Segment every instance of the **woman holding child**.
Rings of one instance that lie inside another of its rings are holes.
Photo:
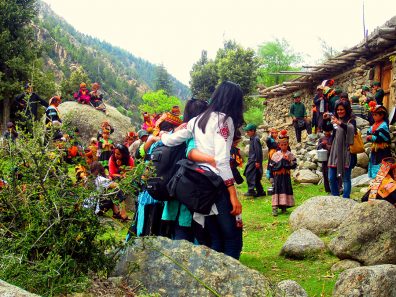
[[[206,111],[199,116],[192,119],[188,122],[186,129],[182,129],[172,134],[161,133],[161,139],[164,144],[170,146],[174,146],[194,137],[196,148],[201,152],[214,157],[216,168],[207,162],[202,164],[212,169],[224,180],[224,187],[218,197],[217,201],[213,204],[210,214],[205,216],[201,214],[194,213],[194,220],[205,227],[209,234],[211,248],[230,256],[239,259],[242,246],[242,227],[237,223],[236,216],[240,215],[242,211],[242,206],[238,199],[236,190],[234,184],[234,180],[230,166],[230,152],[234,137],[235,131],[241,127],[243,123],[243,94],[241,88],[237,85],[229,81],[225,81],[219,85],[213,94],[212,99]]]

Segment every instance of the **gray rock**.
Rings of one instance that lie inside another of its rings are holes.
[[[396,296],[396,265],[376,265],[378,266],[361,267],[345,270],[339,277],[335,285],[333,292],[333,297],[392,297]]]
[[[268,148],[267,149],[266,147],[262,149],[263,157],[264,161],[266,159],[268,159],[268,151],[269,153]]]
[[[296,182],[301,183],[312,183],[316,184],[319,182],[320,178],[320,177],[311,171],[307,169],[303,169],[301,170],[297,170],[293,175],[294,178]]]
[[[118,142],[123,143],[126,134],[133,129],[130,118],[121,114],[116,108],[107,104],[107,115],[87,105],[79,104],[76,102],[69,101],[61,104],[59,107],[60,112],[62,116],[63,123],[68,123],[75,127],[78,127],[80,131],[80,135],[83,143],[89,143],[90,138],[97,136],[97,132],[100,128],[103,121],[108,121],[114,129],[114,133],[111,134],[111,139],[116,143]]]
[[[363,175],[367,173],[367,170],[364,168],[358,167],[354,167],[352,170],[352,175],[351,173],[352,178],[355,178]]]
[[[310,160],[314,162],[317,162],[318,161],[318,157],[317,150],[315,149],[310,151],[306,154],[308,155]]]
[[[396,209],[393,205],[386,201],[381,201],[377,200],[369,203],[359,203],[352,209],[351,213],[340,226],[336,237],[330,242],[329,247],[332,253],[341,259],[351,259],[359,261],[365,265],[388,264],[396,264]]]
[[[126,276],[131,280],[141,282],[148,292],[159,292],[165,296],[213,296],[210,291],[197,281],[197,278],[214,290],[221,296],[280,296],[278,289],[271,285],[269,280],[258,272],[244,266],[237,260],[203,246],[196,246],[184,240],[172,240],[162,237],[154,238],[138,238],[124,251],[111,276]]]
[[[352,187],[363,186],[368,186],[370,184],[371,180],[368,176],[369,175],[365,174],[363,175],[352,179],[351,184],[352,182]]]
[[[365,128],[365,127],[370,125],[368,121],[363,119],[359,117],[356,117],[356,122],[357,128],[361,129]]]
[[[32,293],[30,293],[16,286],[10,284],[4,281],[0,280],[0,296],[5,297],[38,297],[40,296]]]
[[[278,283],[277,286],[280,290],[282,295],[280,296],[289,297],[308,297],[308,295],[306,291],[296,282],[292,280],[285,280]]]
[[[318,166],[316,165],[318,164],[309,161],[305,161],[303,164],[303,168],[309,169],[316,170]]]
[[[280,255],[290,258],[301,259],[311,256],[314,256],[320,252],[325,249],[325,245],[321,239],[309,230],[303,228],[296,231],[291,234],[283,246],[281,250]]]
[[[365,153],[359,153],[361,154],[357,154],[357,166],[365,168],[367,168],[369,163],[369,158],[367,154]]]
[[[346,260],[342,260],[336,263],[331,267],[331,271],[334,272],[341,272],[348,269],[356,268],[361,266],[361,264],[359,262],[351,260],[345,259]]]
[[[341,223],[349,216],[350,212],[357,203],[350,199],[344,199],[333,196],[317,196],[319,197],[314,197],[306,201],[292,212],[289,219],[289,223],[293,231],[303,228],[307,229],[318,235],[332,233],[337,230]]]

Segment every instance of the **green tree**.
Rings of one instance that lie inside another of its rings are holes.
[[[30,79],[33,84],[34,88],[34,92],[40,95],[43,99],[47,100],[58,93],[58,90],[55,82],[55,78],[53,73],[45,68],[43,59],[37,59],[33,65],[32,69],[30,71],[30,76],[29,74]]]
[[[194,64],[190,73],[191,78],[190,82],[190,86],[193,96],[198,99],[209,99],[218,83],[219,77],[218,77],[216,65],[214,61],[208,59],[207,55],[207,51],[202,51],[200,60]]]
[[[173,92],[173,85],[171,79],[171,77],[167,71],[164,65],[160,64],[156,69],[155,87],[155,91],[162,90],[164,90],[167,95],[171,95]]]
[[[181,106],[181,100],[174,96],[168,96],[164,90],[159,90],[155,92],[149,92],[143,95],[142,99],[144,104],[139,105],[139,109],[141,112],[158,113],[170,111],[172,107],[176,105]]]
[[[297,64],[301,62],[302,58],[300,54],[294,52],[287,41],[283,39],[277,39],[274,41],[267,42],[259,46],[258,53],[259,59],[260,57],[261,67],[259,71],[258,82],[265,85],[267,87],[278,84],[291,79],[294,76],[290,75],[274,75],[274,73],[279,73],[279,71],[298,70]]]
[[[319,39],[320,43],[323,57],[320,62],[324,62],[331,58],[332,58],[338,55],[340,52],[325,41],[324,39],[320,38]]]
[[[72,72],[69,78],[70,79],[64,79],[61,84],[61,95],[66,98],[71,98],[74,93],[79,89],[80,82],[84,82],[88,85],[86,86],[89,87],[91,83],[87,73],[85,71],[82,66],[81,66],[72,71]]]
[[[38,46],[35,40],[33,30],[30,24],[37,12],[35,0],[0,0],[0,51],[1,55],[0,62],[0,100],[12,98],[20,89],[22,82],[28,81],[29,77],[29,72],[31,65],[38,53]]]
[[[227,80],[231,81],[240,85],[243,91],[244,95],[249,95],[253,91],[256,84],[257,76],[257,72],[259,65],[259,61],[256,56],[254,50],[249,48],[246,49],[233,41],[226,41],[224,44],[224,48],[218,51],[215,62],[216,64],[218,77],[220,82]]]

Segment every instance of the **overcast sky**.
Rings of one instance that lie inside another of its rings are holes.
[[[208,51],[209,57],[213,58],[225,39],[232,39],[246,47],[250,47],[256,50],[261,43],[278,38],[285,38],[291,45],[294,50],[304,54],[306,64],[311,64],[321,58],[320,37],[330,45],[339,50],[353,46],[363,39],[362,5],[363,0],[334,0],[330,1],[314,0],[161,0],[43,0],[51,5],[52,9],[82,33],[91,35],[127,50],[136,55],[156,64],[163,64],[171,74],[186,84],[189,82],[189,73],[194,62],[198,60],[203,49]],[[364,0],[365,7],[366,28],[371,32],[374,28],[383,24],[396,14],[396,0]]]

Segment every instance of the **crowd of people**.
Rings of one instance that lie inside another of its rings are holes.
[[[305,129],[308,134],[312,134],[311,124],[316,132],[321,134],[317,148],[328,152],[326,161],[322,161],[322,169],[325,191],[339,197],[341,191],[344,198],[350,198],[351,190],[351,176],[352,170],[357,164],[357,153],[364,153],[364,149],[362,137],[356,125],[356,117],[368,120],[370,124],[366,137],[367,142],[371,143],[371,150],[369,161],[368,176],[373,179],[377,177],[382,163],[391,159],[391,141],[389,127],[388,111],[383,105],[384,92],[377,81],[372,82],[371,89],[367,86],[363,86],[361,90],[361,96],[353,96],[349,99],[348,94],[338,87],[334,88],[334,80],[325,80],[322,84],[317,86],[312,105],[312,121],[309,121],[307,111],[301,100],[301,94],[297,92],[293,95],[294,101],[290,108],[290,112],[295,130],[297,142],[301,142],[301,131]]]
[[[239,144],[242,138],[241,129],[249,139],[249,151],[244,173],[248,188],[244,196],[259,197],[267,194],[262,185],[263,169],[263,151],[256,125],[250,123],[243,127],[243,94],[240,86],[226,80],[216,88],[209,101],[188,99],[182,116],[179,106],[174,106],[171,110],[158,114],[142,113],[141,130],[128,132],[123,143],[115,143],[110,135],[115,131],[109,121],[104,121],[98,129],[97,135],[86,145],[81,144],[77,127],[71,137],[62,131],[62,121],[58,108],[62,98],[58,96],[51,97],[48,104],[32,92],[30,85],[24,94],[17,97],[14,106],[17,110],[31,113],[33,119],[37,121],[37,104],[46,106],[45,125],[49,135],[57,144],[70,143],[66,150],[65,159],[68,163],[75,165],[77,182],[86,182],[91,174],[97,194],[86,201],[84,206],[93,208],[97,215],[102,215],[110,209],[113,213],[113,218],[125,221],[132,220],[126,240],[134,236],[161,235],[177,240],[182,239],[209,247],[239,260],[242,247],[242,205],[238,197],[235,184],[241,184],[244,180],[239,170],[243,165]],[[357,161],[356,154],[359,150],[358,144],[360,135],[356,125],[356,116],[369,119],[372,125],[367,133],[367,141],[372,142],[369,170],[369,176],[376,179],[382,163],[391,156],[387,109],[382,104],[383,93],[376,82],[373,83],[373,96],[369,95],[367,86],[362,88],[362,93],[365,97],[364,101],[348,100],[348,95],[338,88],[333,87],[334,81],[328,80],[317,87],[317,92],[313,101],[313,120],[309,122],[307,112],[300,93],[293,94],[294,101],[290,109],[297,140],[301,143],[301,131],[306,129],[309,135],[314,124],[315,133],[321,133],[317,148],[327,151],[328,159],[322,163],[325,191],[339,197],[341,190],[344,198],[349,198],[351,191],[351,172]],[[128,194],[121,191],[118,184],[138,162],[146,162],[148,167],[157,162],[166,162],[170,172],[176,170],[163,193],[170,193],[173,184],[189,182],[188,165],[201,175],[196,183],[189,184],[189,193],[200,193],[198,187],[205,187],[208,182],[205,177],[212,173],[211,182],[220,181],[215,188],[197,196],[198,202],[211,201],[207,211],[199,212],[192,206],[176,195],[176,199],[166,199],[152,194],[161,185],[157,181],[149,187],[148,177],[143,174],[138,182],[139,188],[136,201],[136,210],[132,219],[128,217],[125,204]],[[295,204],[292,185],[291,170],[297,168],[297,158],[291,151],[288,132],[271,128],[266,143],[269,153],[266,175],[271,184],[267,193],[272,196],[272,214],[277,217],[279,209],[283,214]],[[91,93],[83,82],[74,97],[80,104],[90,104],[102,111],[106,111],[99,92],[100,85],[95,82]],[[182,150],[178,160],[162,160],[158,152],[167,147],[173,152]],[[18,135],[14,123],[10,122],[3,137],[16,142]],[[382,174],[395,179],[393,167]],[[380,193],[382,188],[378,186],[374,193]],[[189,160],[185,169],[182,160]]]

